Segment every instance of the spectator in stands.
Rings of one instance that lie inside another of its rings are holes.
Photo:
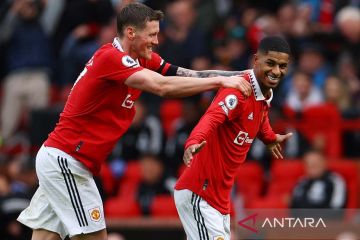
[[[324,155],[320,152],[315,150],[311,150],[304,155],[305,171],[305,175],[298,183],[294,189],[292,194],[290,207],[294,209],[330,209],[337,210],[336,214],[343,214],[342,209],[345,208],[347,195],[346,188],[346,184],[343,178],[338,174],[329,170]]]
[[[301,112],[304,108],[312,106],[319,104],[323,102],[323,96],[321,90],[313,84],[313,80],[310,74],[309,74],[300,70],[295,72],[292,78],[292,87],[288,93],[285,102],[285,106],[296,112]]]
[[[326,79],[324,89],[324,94],[325,100],[326,102],[334,104],[342,114],[345,117],[351,114],[350,95],[348,87],[346,86],[346,82],[345,82],[339,77],[335,75],[329,75]]]
[[[193,68],[192,63],[197,57],[201,57],[206,54],[207,49],[205,47],[207,42],[204,34],[200,28],[195,25],[196,13],[191,1],[178,0],[168,4],[166,12],[167,20],[165,21],[164,36],[163,42],[159,46],[159,52],[164,59],[176,65],[188,68]]]
[[[146,106],[144,102],[140,99],[135,102],[136,111],[134,119],[129,129],[118,142],[113,150],[110,162],[117,161],[123,161],[125,162],[133,160],[137,160],[144,154],[148,153],[156,155],[161,155],[163,148],[163,133],[160,121],[158,117],[154,115],[148,115]]]
[[[314,85],[319,88],[323,88],[326,77],[330,74],[330,67],[327,62],[324,54],[324,50],[322,46],[316,43],[312,42],[308,42],[299,46],[301,49],[298,62],[298,68],[311,76]]]
[[[21,211],[27,207],[30,202],[29,197],[22,193],[14,191],[11,186],[11,180],[4,174],[0,174],[0,233],[1,239],[12,240],[23,240],[30,239],[31,235],[31,230],[23,225],[16,221],[18,215]]]
[[[358,68],[357,67],[357,61],[354,61],[353,58],[350,54],[350,53],[345,51],[341,55],[337,63],[337,72],[339,73],[346,83],[348,87],[349,95],[351,102],[353,112],[357,116],[359,116],[360,112],[360,73]]]
[[[169,175],[178,178],[178,170],[182,163],[182,158],[184,151],[183,147],[187,138],[190,134],[192,130],[196,125],[201,116],[202,112],[198,101],[191,100],[193,101],[187,100],[183,102],[183,114],[180,119],[176,122],[175,127],[174,134],[167,140],[166,144],[165,153],[167,160],[166,160]]]
[[[336,22],[340,32],[345,39],[344,44],[343,42],[344,49],[351,57],[353,62],[356,66],[357,72],[358,77],[360,73],[360,64],[358,60],[360,57],[360,51],[359,47],[360,39],[360,8],[353,6],[348,6],[343,8],[337,13],[336,18]]]
[[[8,140],[12,137],[19,126],[22,113],[24,107],[29,108],[26,110],[45,108],[48,104],[48,96],[50,81],[49,76],[52,65],[51,44],[48,35],[40,21],[44,2],[39,0],[15,0],[0,25],[1,30],[0,35],[0,42],[6,46],[5,59],[5,64],[7,72],[3,87],[4,93],[1,110],[1,124],[0,133],[4,141]]]
[[[137,197],[137,201],[139,202],[143,215],[150,215],[150,207],[153,200],[156,195],[169,194],[172,186],[166,186],[165,177],[165,171],[163,163],[160,158],[155,155],[148,154],[141,157],[140,162],[141,162],[142,180],[139,186]]]

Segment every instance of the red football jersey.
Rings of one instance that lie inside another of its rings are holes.
[[[253,88],[253,93],[250,97],[245,98],[240,91],[230,88],[221,88],[218,92],[210,106],[190,135],[185,144],[185,149],[193,144],[200,143],[205,140],[207,143],[199,153],[195,155],[191,163],[190,167],[186,168],[176,184],[175,189],[179,190],[184,189],[189,189],[203,198],[213,207],[223,214],[230,214],[230,192],[234,182],[234,178],[237,171],[240,166],[245,160],[251,144],[256,136],[266,143],[275,142],[276,136],[269,123],[268,114],[269,106],[272,96],[272,91],[270,99],[266,100],[261,91],[253,71],[249,71],[244,77],[249,80]]]
[[[153,52],[151,60],[142,59],[136,60],[133,59],[123,51],[117,39],[114,39],[113,44],[107,44],[103,46],[97,51],[86,65],[76,81],[67,100],[64,110],[60,115],[60,119],[54,130],[49,136],[43,145],[57,148],[67,153],[84,164],[94,175],[98,174],[101,164],[111,152],[115,144],[118,140],[128,129],[135,115],[134,102],[140,95],[142,91],[127,86],[123,82],[131,75],[136,72],[146,68],[165,74],[170,65],[164,62],[159,55]]]

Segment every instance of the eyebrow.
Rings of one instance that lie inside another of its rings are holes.
[[[288,62],[278,61],[274,59],[270,58],[268,58],[264,61],[270,61],[274,63],[276,63],[280,65],[284,64],[288,64]]]

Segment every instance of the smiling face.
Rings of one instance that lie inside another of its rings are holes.
[[[151,59],[152,50],[154,46],[158,45],[159,22],[160,21],[148,21],[150,22],[146,22],[145,27],[142,29],[137,28],[133,28],[131,39],[130,56],[134,57],[132,58],[137,58],[141,57],[142,58]]]
[[[281,52],[273,51],[268,51],[267,53],[259,52],[255,54],[254,65],[254,72],[263,93],[263,94],[267,94],[269,90],[276,87],[287,72],[288,68],[288,65],[290,58],[289,54]]]

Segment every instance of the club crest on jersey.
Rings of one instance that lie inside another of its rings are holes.
[[[92,221],[98,222],[101,218],[101,214],[100,209],[99,207],[97,207],[90,209],[89,212],[90,217]]]
[[[224,240],[225,239],[224,236],[217,236],[212,239],[214,240]]]
[[[228,109],[233,110],[237,105],[238,101],[236,96],[232,94],[231,94],[227,96],[226,95],[225,102],[225,103]]]
[[[122,57],[122,64],[127,67],[133,67],[138,66],[138,63],[129,56],[127,55],[126,55]]]

